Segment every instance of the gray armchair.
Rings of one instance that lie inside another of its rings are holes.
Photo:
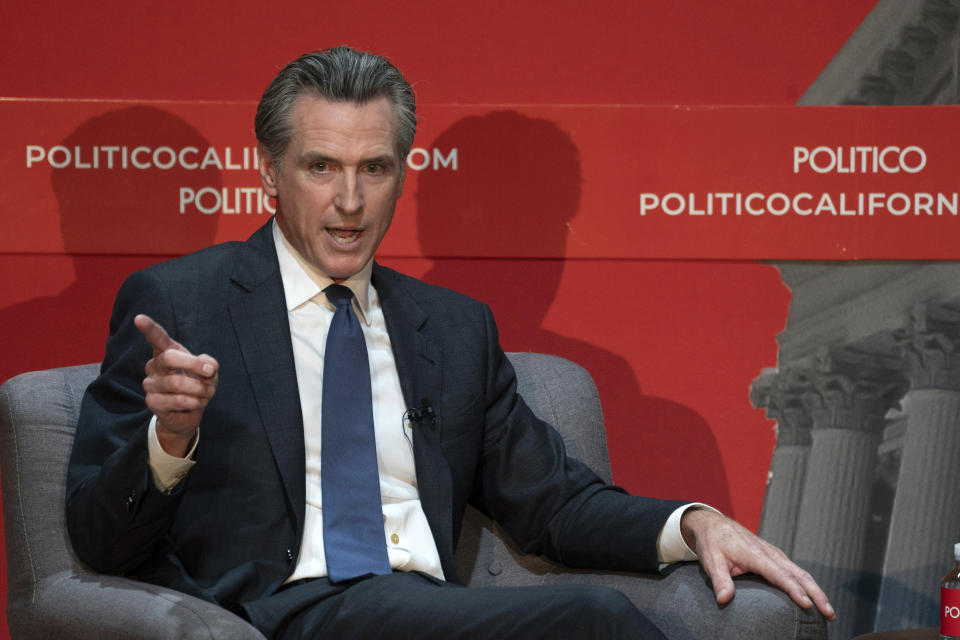
[[[71,548],[64,522],[64,493],[66,468],[83,390],[99,371],[94,364],[27,373],[10,379],[0,389],[0,460],[8,569],[8,621],[12,638],[92,638],[108,640],[113,638],[263,640],[263,636],[239,617],[215,605],[175,591],[125,578],[93,573],[79,562]],[[477,511],[469,511],[457,553],[459,571],[473,585],[532,585],[559,582],[603,583],[624,591],[670,638],[724,640],[826,638],[826,624],[819,615],[799,609],[783,593],[750,576],[737,578],[736,598],[726,607],[717,607],[704,574],[696,564],[681,565],[665,576],[571,570],[538,557],[521,556],[503,532]],[[580,366],[556,357],[531,353],[509,354],[520,381],[520,392],[538,415],[555,425],[563,435],[568,451],[609,481],[611,477],[598,395],[590,376]]]

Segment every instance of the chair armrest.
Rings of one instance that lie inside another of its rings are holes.
[[[74,575],[62,573],[40,581],[32,606],[9,610],[11,635],[18,638],[94,637],[100,640],[118,640],[135,637],[176,640],[266,640],[261,633],[243,619],[219,606],[173,590],[120,577],[95,574]]]
[[[666,575],[659,575],[573,570],[538,559],[542,567],[551,566],[544,573],[540,573],[537,584],[586,584],[613,587],[622,592],[671,640],[801,640],[827,640],[827,621],[815,610],[805,610],[794,603],[787,594],[757,576],[749,575],[734,578],[736,592],[732,601],[722,606],[718,605],[706,574],[697,563],[686,563],[671,568]]]
[[[524,555],[512,544],[503,543],[508,538],[501,528],[474,510],[468,510],[461,543],[463,555],[458,560],[470,558],[473,562],[461,562],[459,570],[471,586],[530,586],[546,584],[586,584],[612,587],[621,591],[672,640],[827,640],[827,621],[815,610],[805,610],[794,603],[787,594],[753,574],[734,578],[736,591],[732,601],[723,607],[717,604],[707,576],[698,563],[683,563],[669,567],[663,575],[570,569],[540,556]]]
[[[794,603],[787,594],[757,576],[748,575],[735,578],[735,596],[731,602],[722,606],[717,604],[707,576],[698,563],[687,563],[674,567],[664,576],[629,574],[594,575],[589,578],[621,590],[670,638],[682,639],[712,638],[718,640],[825,640],[827,636],[827,621],[815,610],[805,610]]]

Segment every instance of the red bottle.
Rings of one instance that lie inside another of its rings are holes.
[[[940,636],[941,640],[960,640],[960,542],[954,545],[954,554],[955,562],[953,567],[943,578],[940,585],[941,599],[941,625]]]

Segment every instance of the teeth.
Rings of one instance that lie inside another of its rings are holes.
[[[354,241],[359,235],[361,231],[351,231],[329,230],[331,237],[337,242],[343,244],[347,244]]]

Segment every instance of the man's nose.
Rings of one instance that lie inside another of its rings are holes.
[[[335,206],[343,213],[347,215],[358,213],[363,209],[364,203],[362,189],[362,184],[356,172],[350,170],[342,172],[337,195],[334,201]]]

